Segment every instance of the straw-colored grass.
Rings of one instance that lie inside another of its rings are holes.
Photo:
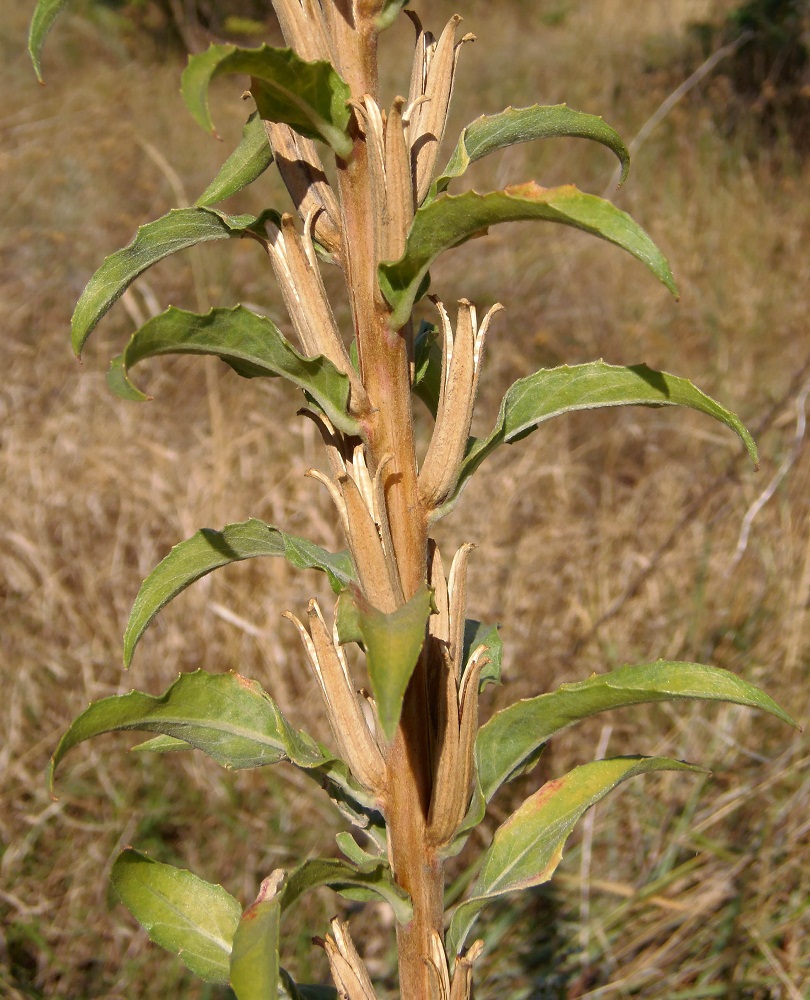
[[[158,693],[181,669],[238,670],[265,683],[295,723],[324,732],[311,683],[281,611],[300,607],[323,583],[272,560],[232,568],[194,586],[159,616],[127,676],[120,667],[120,637],[137,585],[170,546],[197,528],[257,516],[336,548],[341,545],[325,497],[302,474],[319,456],[308,425],[294,418],[297,401],[284,385],[247,383],[196,358],[145,366],[140,380],[157,398],[142,407],[114,400],[105,390],[103,368],[133,327],[132,315],[158,305],[251,302],[283,317],[258,248],[239,242],[157,266],[105,321],[79,368],[69,355],[67,328],[73,303],[99,260],[180,199],[168,162],[192,198],[207,183],[224,151],[195,128],[176,93],[179,65],[131,59],[120,35],[106,42],[95,25],[67,14],[48,42],[45,89],[36,86],[24,50],[26,0],[8,0],[0,13],[0,177],[0,299],[3,321],[0,397],[0,739],[0,995],[15,998],[217,997],[152,945],[108,894],[106,875],[115,852],[129,842],[222,884],[246,902],[269,870],[334,847],[335,817],[288,769],[230,775],[198,756],[151,759],[121,752],[131,741],[103,738],[72,752],[50,800],[43,773],[61,730],[88,701],[135,686]],[[761,471],[746,465],[735,437],[698,415],[636,409],[566,418],[493,458],[440,533],[444,548],[476,539],[470,585],[472,614],[504,625],[506,686],[486,699],[486,709],[614,665],[663,657],[716,663],[761,684],[801,721],[807,719],[810,648],[810,448],[796,438],[798,398],[810,379],[806,289],[810,288],[808,168],[779,151],[755,157],[721,134],[705,101],[710,79],[672,112],[641,148],[618,202],[649,229],[671,258],[683,295],[675,305],[636,262],[602,243],[551,227],[502,227],[434,268],[434,286],[448,302],[461,295],[508,306],[493,330],[479,416],[484,428],[509,382],[541,365],[592,360],[648,364],[688,376],[760,430]],[[480,930],[492,946],[481,966],[480,996],[797,999],[810,995],[810,754],[806,737],[736,707],[676,706],[607,715],[561,737],[523,788],[604,752],[668,754],[708,764],[712,776],[642,778],[600,806],[578,833],[551,888],[498,908]],[[455,123],[507,106],[562,101],[603,115],[630,139],[676,84],[685,22],[712,12],[709,2],[463,3],[466,23],[480,38],[462,57]],[[607,153],[573,141],[521,147],[477,167],[471,179],[480,188],[530,178],[602,192],[613,168]],[[285,962],[303,977],[324,975],[323,958],[308,940],[343,903],[325,894],[306,902],[286,932]],[[379,910],[352,918],[376,976],[391,975],[391,936]],[[241,124],[237,89],[217,88],[217,123],[232,138]],[[746,548],[734,561],[744,517],[782,467],[777,489],[753,519]],[[278,189],[263,181],[239,208],[278,204]],[[496,799],[487,831],[506,815],[515,796]],[[390,33],[392,50],[409,38],[404,26]]]

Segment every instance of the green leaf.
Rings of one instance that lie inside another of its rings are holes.
[[[279,945],[281,906],[282,898],[277,890],[280,872],[264,879],[256,900],[244,911],[235,932],[230,962],[230,985],[238,1000],[277,1000],[279,993]]]
[[[424,584],[405,605],[391,613],[386,614],[368,605],[357,603],[357,625],[366,651],[367,667],[380,725],[387,739],[392,741],[400,717],[404,695],[423,646],[427,622],[431,609],[431,590]]]
[[[326,572],[334,589],[339,591],[355,580],[349,553],[334,554],[304,539],[284,532],[257,519],[252,519],[229,525],[221,531],[202,529],[186,540],[173,547],[142,584],[133,606],[124,637],[124,663],[129,666],[136,646],[151,620],[166,604],[192,583],[219,567],[250,558],[262,556],[282,556],[295,567],[320,569]]]
[[[42,83],[43,79],[41,68],[41,54],[45,39],[54,22],[67,0],[38,0],[30,23],[28,44],[29,52],[38,80]]]
[[[631,217],[603,199],[580,191],[573,184],[549,189],[531,182],[484,194],[471,191],[457,196],[443,195],[417,209],[407,240],[405,253],[399,261],[380,264],[378,273],[381,290],[393,309],[391,328],[401,328],[410,317],[420,284],[434,261],[445,251],[462,243],[496,223],[525,220],[542,220],[574,227],[616,244],[640,260],[676,295],[677,290],[667,261],[648,235]]]
[[[494,429],[485,439],[471,439],[462,466],[453,502],[464,485],[482,462],[501,444],[515,442],[535,430],[544,421],[569,412],[614,406],[637,405],[657,407],[680,406],[691,408],[717,419],[738,434],[752,460],[757,463],[757,449],[752,437],[738,418],[685,379],[651,369],[645,365],[615,366],[599,361],[579,365],[540,370],[514,383],[503,398]]]
[[[146,731],[172,737],[202,751],[227,768],[238,770],[289,761],[306,770],[321,768],[331,756],[306,734],[294,730],[271,697],[256,683],[234,672],[211,674],[200,670],[180,675],[162,696],[154,696],[136,691],[103,699],[93,703],[74,720],[59,742],[50,764],[51,784],[56,769],[68,751],[81,742],[104,733],[116,731]]]
[[[479,779],[484,796],[488,802],[500,786],[521,771],[548,739],[571,725],[603,711],[639,704],[683,699],[721,701],[762,709],[793,725],[793,721],[770,697],[753,685],[727,670],[695,663],[660,660],[656,662],[621,667],[605,674],[593,675],[583,682],[562,685],[554,692],[519,701],[498,712],[479,730],[476,746]]]
[[[703,770],[692,765],[662,757],[619,757],[590,763],[576,768],[563,777],[548,782],[526,800],[498,829],[484,857],[481,870],[470,891],[470,897],[455,910],[448,933],[447,950],[452,959],[459,951],[481,908],[489,901],[505,893],[542,884],[550,879],[562,859],[565,842],[581,816],[620,783],[635,775],[662,770]]]
[[[478,118],[463,130],[455,150],[443,172],[435,181],[428,200],[446,190],[452,180],[462,175],[471,163],[493,152],[518,143],[548,138],[571,137],[589,139],[602,144],[614,152],[621,163],[621,184],[626,179],[630,161],[629,153],[619,134],[600,117],[576,111],[562,104],[554,106],[535,106],[518,109],[510,107],[498,114]]]
[[[500,684],[503,648],[503,644],[499,633],[500,625],[490,626],[471,619],[466,619],[465,624],[463,643],[463,661],[465,665],[473,652],[481,645],[486,645],[489,663],[483,667],[479,679],[479,691],[483,690],[488,684]]]
[[[305,62],[290,49],[273,48],[265,45],[252,50],[226,44],[211,45],[207,51],[190,57],[182,78],[181,92],[191,114],[202,127],[213,132],[214,128],[208,105],[208,90],[213,79],[222,74],[248,74],[251,78],[251,92],[261,119],[287,124],[301,135],[326,142],[344,160],[351,153],[353,144],[348,132],[351,113],[347,103],[351,97],[350,88],[329,63],[324,61]]]
[[[240,919],[241,905],[220,886],[208,883],[189,872],[155,861],[129,847],[118,856],[112,867],[111,881],[121,900],[140,924],[147,930],[150,939],[168,951],[178,955],[184,965],[206,981],[224,984],[229,981],[229,961],[233,939]]]
[[[354,780],[346,764],[306,734],[291,727],[272,698],[257,683],[234,673],[211,675],[200,670],[183,675],[160,697],[135,691],[95,702],[76,718],[60,741],[50,763],[49,778],[52,788],[56,768],[69,750],[83,741],[106,732],[135,730],[161,734],[158,738],[139,745],[136,749],[163,752],[199,749],[230,770],[257,767],[287,761],[299,768],[324,789],[342,814],[361,828],[384,850],[384,828],[375,802]]]
[[[231,216],[210,208],[182,208],[172,210],[161,218],[139,228],[135,238],[128,246],[108,256],[87,284],[75,308],[72,319],[72,342],[75,353],[79,355],[88,337],[100,320],[136,278],[154,264],[168,256],[202,242],[236,237],[251,236],[263,242],[265,238],[264,223],[267,218],[278,218],[276,213],[266,212],[257,218],[249,215]]]
[[[379,33],[392,26],[400,12],[406,5],[409,0],[384,0],[381,10],[376,19],[375,27]]]
[[[379,897],[390,904],[400,925],[409,922],[414,915],[410,897],[393,879],[388,863],[378,858],[364,865],[356,866],[340,859],[315,858],[306,860],[290,873],[283,891],[283,906],[285,910],[307,892],[318,887],[327,886],[347,898],[365,901]]]
[[[263,122],[258,113],[254,112],[249,118],[243,129],[239,144],[226,160],[214,179],[196,201],[195,205],[199,207],[211,206],[232,196],[252,183],[273,163],[273,155]]]
[[[349,379],[325,357],[306,358],[293,348],[273,322],[241,306],[213,309],[203,316],[172,307],[150,320],[133,335],[124,352],[112,362],[108,378],[111,389],[123,398],[141,400],[148,398],[129,381],[128,370],[143,359],[166,354],[208,354],[218,356],[242,376],[247,378],[282,376],[309,393],[338,429],[351,435],[358,432],[358,424],[348,413]]]

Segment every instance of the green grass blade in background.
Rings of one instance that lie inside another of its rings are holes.
[[[389,741],[393,738],[400,717],[404,695],[424,642],[426,624],[431,611],[431,590],[424,584],[407,603],[388,615],[368,606],[357,605],[356,624],[365,647],[368,673],[381,727]]]
[[[195,202],[196,207],[209,207],[234,195],[255,181],[273,163],[273,155],[263,122],[258,113],[254,112],[249,118],[243,129],[239,144],[226,160],[213,180]]]
[[[347,103],[351,97],[350,88],[329,63],[324,61],[306,62],[290,49],[273,48],[266,45],[251,50],[226,44],[211,45],[207,51],[190,57],[182,78],[181,91],[187,107],[197,122],[208,131],[215,131],[208,104],[208,90],[213,79],[224,74],[248,74],[251,78],[251,91],[262,119],[286,124],[304,136],[326,142],[341,157],[348,158],[353,146],[348,130],[351,114]]]
[[[232,944],[241,914],[241,905],[220,886],[205,882],[188,871],[155,861],[129,847],[117,857],[111,871],[112,884],[124,904],[147,931],[151,940],[179,957],[183,964],[207,982],[226,984],[229,979],[229,963]]]
[[[702,771],[699,767],[664,757],[619,757],[594,762],[577,767],[561,778],[549,781],[523,803],[496,831],[470,895],[455,911],[448,931],[447,952],[452,961],[460,950],[481,908],[489,901],[506,893],[542,884],[550,879],[562,859],[565,842],[582,815],[618,785],[632,776],[655,771],[668,770]]]
[[[154,264],[170,255],[200,243],[249,235],[261,240],[265,237],[263,223],[269,217],[277,218],[276,213],[266,212],[258,217],[247,215],[233,216],[208,208],[181,208],[171,210],[164,216],[139,228],[135,238],[128,246],[108,256],[87,284],[75,308],[71,322],[73,350],[79,355],[87,339],[100,320],[136,278]]]
[[[552,692],[517,702],[495,713],[479,731],[476,744],[478,776],[484,796],[488,802],[501,785],[523,770],[544,742],[571,725],[603,711],[640,704],[684,699],[722,701],[763,710],[794,726],[793,720],[770,697],[755,686],[727,670],[695,663],[659,660],[653,663],[624,666],[605,674],[594,675],[582,682],[567,684]]]
[[[472,440],[462,465],[455,496],[485,458],[501,444],[515,442],[532,432],[544,421],[563,414],[579,410],[630,405],[659,407],[680,406],[697,410],[725,424],[739,436],[753,462],[758,462],[757,449],[752,437],[738,417],[695,387],[689,380],[651,369],[645,365],[615,366],[599,361],[580,365],[543,369],[513,383],[503,398],[495,426],[486,438]]]
[[[350,387],[348,378],[323,356],[307,358],[296,351],[272,321],[241,306],[213,309],[203,315],[171,307],[150,320],[134,333],[123,353],[112,362],[108,377],[110,388],[122,398],[141,400],[149,399],[128,378],[129,369],[145,358],[168,354],[217,355],[243,377],[284,377],[311,395],[338,429],[349,434],[358,433],[358,424],[348,413]]]
[[[516,109],[511,107],[498,114],[481,116],[463,129],[455,150],[442,173],[435,181],[428,200],[445,191],[452,180],[462,175],[471,163],[491,153],[518,143],[548,138],[569,137],[589,139],[604,145],[615,153],[621,164],[621,183],[626,179],[630,161],[629,153],[620,135],[599,116],[576,111],[563,104],[552,106],[538,106]]]
[[[306,770],[321,768],[331,758],[309,737],[293,729],[275,702],[258,684],[234,672],[211,674],[200,670],[183,674],[159,697],[135,691],[106,698],[93,703],[73,721],[62,737],[50,762],[51,784],[57,768],[68,751],[83,741],[101,734],[118,731],[146,731],[174,737],[203,752],[227,768],[235,770],[264,766],[289,761]]]
[[[38,79],[43,82],[41,67],[41,55],[45,39],[54,22],[67,0],[38,0],[30,23],[28,44],[30,56]]]
[[[407,238],[405,253],[399,261],[380,264],[378,273],[381,290],[393,310],[391,326],[399,329],[408,321],[421,284],[433,262],[444,252],[500,222],[537,220],[557,223],[577,228],[615,244],[642,261],[671,292],[677,295],[677,289],[667,261],[649,236],[631,217],[602,198],[579,191],[573,184],[548,189],[531,182],[484,194],[473,191],[458,195],[443,195],[417,210]]]
[[[131,662],[135,647],[152,619],[170,601],[192,583],[216,569],[244,559],[265,556],[285,557],[296,568],[314,568],[326,572],[334,590],[339,591],[355,579],[349,553],[332,553],[304,539],[286,533],[257,519],[252,519],[229,525],[220,531],[203,528],[188,539],[175,546],[142,583],[132,609],[124,637],[124,663],[128,666]]]
[[[229,970],[230,984],[238,1000],[274,1000],[278,997],[280,968],[279,955],[279,944],[281,909],[281,896],[278,891],[283,872],[279,869],[262,882],[256,900],[244,911],[234,934]]]

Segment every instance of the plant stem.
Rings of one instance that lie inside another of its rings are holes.
[[[382,300],[377,283],[377,250],[374,237],[376,208],[365,137],[357,132],[351,159],[338,162],[338,180],[343,221],[344,266],[352,307],[361,378],[371,403],[363,428],[370,473],[374,475],[384,462],[384,488],[393,552],[389,554],[396,565],[406,601],[424,584],[427,573],[427,518],[419,498],[413,428],[409,353],[406,332],[390,330],[388,305]],[[434,933],[443,934],[443,865],[429,841],[426,827],[432,787],[431,720],[427,660],[421,657],[405,695],[402,715],[392,747],[388,750],[385,807],[391,865],[398,883],[411,895],[414,911],[412,922],[398,929],[399,983],[401,1000],[428,1000],[434,993],[428,962]],[[377,35],[373,21],[382,5],[375,0],[354,7],[361,12],[353,32],[353,51],[346,60],[345,72],[356,101],[366,94],[377,97]]]

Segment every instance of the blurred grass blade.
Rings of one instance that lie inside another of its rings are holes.
[[[367,669],[381,727],[387,739],[392,741],[400,717],[404,695],[424,644],[426,627],[431,608],[431,590],[424,584],[404,606],[388,614],[357,601],[356,625],[366,651]]]
[[[410,897],[394,880],[388,862],[378,859],[359,866],[336,858],[315,858],[306,860],[290,873],[283,891],[283,906],[285,910],[307,892],[313,889],[325,886],[352,900],[366,901],[382,899],[390,905],[398,922],[403,925],[413,919],[413,910]]]
[[[129,380],[128,370],[143,359],[166,354],[206,354],[218,356],[243,377],[284,377],[311,395],[338,429],[349,434],[358,434],[358,423],[348,414],[349,380],[325,357],[306,358],[295,350],[272,321],[241,306],[230,308],[219,308],[202,315],[171,307],[150,320],[133,335],[122,355],[113,360],[108,377],[110,388],[122,398],[144,400],[148,398]]]
[[[258,113],[254,112],[249,118],[243,129],[239,144],[226,160],[215,177],[194,204],[198,207],[207,207],[218,203],[234,195],[255,181],[273,163],[273,153],[265,129],[264,124]]]
[[[376,29],[381,32],[392,26],[399,14],[406,5],[409,0],[384,0],[381,11],[377,16],[375,23]]]
[[[257,519],[227,525],[222,531],[201,529],[188,539],[176,545],[143,582],[134,603],[124,636],[124,663],[129,666],[136,646],[147,626],[157,613],[178,594],[192,583],[216,569],[244,559],[265,556],[285,557],[294,567],[305,569],[314,568],[326,572],[335,591],[339,591],[355,580],[350,556],[346,552],[334,554],[309,541],[282,531]]]
[[[154,264],[168,256],[202,242],[245,236],[252,236],[261,241],[265,240],[264,223],[267,218],[278,218],[276,213],[269,211],[258,217],[247,215],[231,216],[210,208],[182,208],[172,210],[161,218],[140,227],[134,240],[126,247],[108,256],[87,284],[75,308],[72,319],[72,342],[75,353],[79,355],[87,339],[97,324],[137,277]]]
[[[476,746],[479,779],[484,796],[488,802],[500,786],[525,768],[535,757],[545,741],[573,724],[603,711],[640,704],[684,699],[720,701],[761,709],[792,725],[794,721],[770,697],[753,685],[727,670],[695,663],[660,660],[656,662],[622,667],[605,674],[594,675],[582,682],[563,685],[553,692],[516,702],[498,712],[479,730]]]
[[[229,979],[229,961],[233,939],[240,919],[241,905],[220,886],[205,882],[190,872],[157,862],[129,847],[116,858],[111,871],[112,884],[124,904],[147,931],[151,940],[180,958],[184,965],[207,982],[226,984]]]
[[[455,958],[480,910],[489,901],[505,893],[542,884],[550,879],[562,859],[565,842],[581,816],[619,784],[633,776],[655,771],[668,770],[700,771],[704,769],[665,757],[619,757],[590,763],[576,768],[561,778],[549,781],[523,803],[496,831],[492,842],[484,857],[481,870],[470,891],[470,897],[455,910],[448,933],[447,951],[451,961]]]
[[[483,194],[472,191],[458,195],[444,195],[417,209],[407,240],[405,253],[399,261],[380,264],[378,272],[381,290],[393,310],[391,326],[399,329],[408,321],[421,284],[433,262],[445,251],[483,232],[490,226],[500,222],[534,220],[554,222],[583,230],[615,244],[642,261],[671,292],[678,293],[667,261],[648,235],[631,217],[603,199],[580,191],[573,184],[549,189],[530,182]]]
[[[257,898],[243,913],[235,932],[230,960],[230,985],[238,1000],[278,1000],[280,976],[279,947],[281,908],[281,896],[278,891],[280,878],[284,873],[280,871],[274,873],[262,882]]]
[[[240,48],[230,44],[210,46],[206,52],[191,56],[182,78],[181,91],[187,107],[197,122],[208,131],[215,131],[208,104],[208,90],[213,79],[224,74],[248,74],[251,78],[250,89],[261,119],[287,124],[301,135],[326,142],[340,157],[347,158],[354,147],[348,132],[351,113],[347,103],[351,97],[350,88],[329,63],[324,61],[305,62],[290,49],[273,48],[266,45],[253,49]]]
[[[538,106],[516,109],[511,107],[498,114],[478,118],[463,130],[455,150],[441,175],[435,180],[429,199],[445,191],[452,180],[462,175],[471,163],[491,153],[518,143],[548,138],[569,137],[589,139],[604,145],[615,153],[621,164],[621,184],[626,179],[630,161],[629,153],[619,134],[600,117],[576,111],[563,104],[552,106]]]
[[[651,369],[645,365],[615,366],[600,361],[540,370],[514,383],[503,398],[494,429],[485,439],[472,439],[462,465],[455,496],[481,463],[501,444],[515,442],[535,430],[542,422],[560,415],[578,410],[630,405],[659,407],[680,406],[697,410],[722,422],[739,436],[753,462],[758,462],[757,449],[752,437],[737,416],[700,391],[688,380]]]
[[[50,762],[50,780],[52,785],[55,772],[67,752],[81,742],[101,734],[118,731],[144,731],[170,736],[204,752],[225,767],[235,770],[265,766],[287,761],[308,770],[322,767],[332,756],[305,734],[293,729],[274,701],[258,684],[234,672],[211,674],[200,670],[182,675],[159,697],[135,691],[106,698],[93,703],[73,721],[62,737]]]
[[[41,68],[41,55],[45,39],[54,22],[67,0],[38,0],[30,23],[28,45],[30,57],[38,79],[42,84],[43,80]]]

